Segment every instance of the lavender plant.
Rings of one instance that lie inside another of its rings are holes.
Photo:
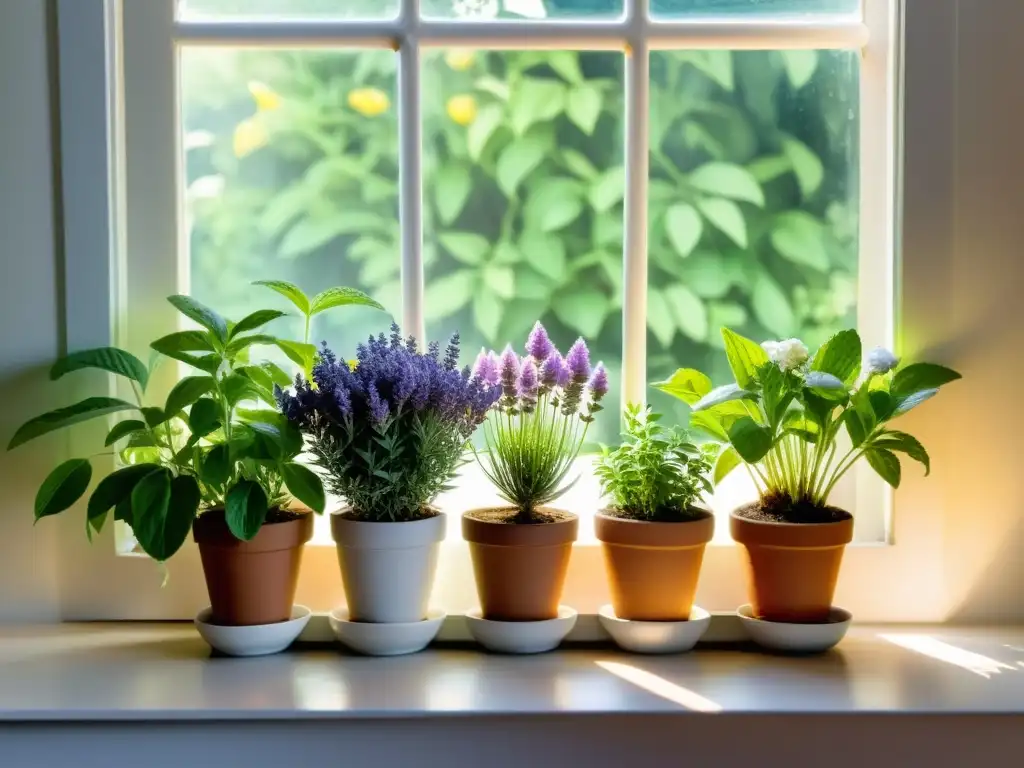
[[[355,364],[340,360],[325,344],[309,379],[297,376],[293,394],[277,390],[278,403],[286,418],[309,437],[309,446],[319,467],[325,471],[327,488],[348,501],[353,516],[368,521],[410,521],[436,514],[430,505],[437,494],[448,489],[452,477],[464,461],[468,441],[502,390],[471,376],[468,368],[459,371],[459,335],[452,336],[442,360],[438,343],[431,342],[425,355],[418,352],[416,342],[411,336],[403,342],[398,325],[392,325],[390,340],[382,335],[358,346]]]
[[[566,480],[596,413],[602,410],[601,401],[608,391],[608,375],[602,363],[591,369],[587,345],[582,338],[577,340],[564,358],[552,343],[544,327],[538,321],[530,333],[526,346],[527,356],[520,358],[509,344],[499,357],[495,352],[482,351],[475,364],[473,379],[500,392],[484,430],[487,452],[477,455],[480,465],[501,496],[517,508],[517,523],[539,523],[538,509],[563,495],[575,482]]]

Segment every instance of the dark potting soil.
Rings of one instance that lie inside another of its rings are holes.
[[[264,525],[290,522],[301,518],[310,513],[302,511],[274,507],[268,511],[264,521]],[[225,518],[225,511],[221,508],[213,508],[200,513],[204,516],[210,516],[217,517],[221,519]]]
[[[489,523],[501,523],[522,525],[543,524],[571,521],[575,516],[571,513],[564,510],[545,507],[534,509],[528,518],[520,516],[519,510],[514,507],[500,507],[496,508],[477,509],[465,514],[472,519]]]
[[[822,507],[814,504],[807,500],[795,500],[785,494],[772,494],[764,497],[758,501],[739,508],[735,513],[741,518],[761,522],[793,523],[802,524],[819,524],[845,521],[852,517],[850,513],[837,507],[826,506]]]
[[[339,517],[348,520],[363,522],[395,522],[390,520],[381,520],[377,518],[368,517],[357,511],[351,508],[347,508],[343,511],[337,513]],[[438,509],[431,507],[423,507],[413,516],[402,519],[402,522],[412,522],[432,518],[442,514]]]
[[[692,507],[685,510],[673,507],[658,509],[653,516],[649,517],[641,515],[636,515],[620,508],[609,508],[601,509],[602,514],[617,519],[657,522],[675,523],[690,522],[701,519],[709,514],[708,512]]]

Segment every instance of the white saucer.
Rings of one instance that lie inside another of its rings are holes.
[[[599,611],[599,621],[619,647],[636,653],[653,654],[681,653],[691,650],[706,631],[710,623],[710,612],[693,605],[689,621],[640,621],[621,619],[616,616],[611,605],[603,605]]]
[[[285,650],[300,634],[310,619],[311,611],[306,606],[296,605],[292,607],[291,620],[270,624],[246,626],[225,626],[208,623],[211,616],[210,606],[201,610],[193,620],[201,637],[213,648],[223,653],[234,656],[257,656],[273,654]]]
[[[550,620],[509,622],[483,619],[480,609],[468,612],[466,616],[469,629],[475,640],[489,650],[497,652],[513,654],[532,654],[545,652],[555,649],[574,627],[578,615],[576,610],[566,606],[559,606],[558,617]]]
[[[753,641],[762,646],[774,650],[797,653],[816,653],[823,652],[835,646],[846,634],[851,623],[852,614],[844,609],[832,606],[828,622],[807,624],[775,622],[754,618],[751,605],[745,604],[738,609],[737,613],[745,629]]]
[[[337,608],[330,613],[329,619],[331,628],[339,641],[350,649],[367,655],[378,656],[391,656],[415,653],[424,649],[436,636],[446,615],[442,610],[430,610],[426,619],[418,622],[378,623],[348,621],[348,608]]]

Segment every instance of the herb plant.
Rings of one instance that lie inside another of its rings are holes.
[[[249,354],[254,345],[275,345],[297,364],[305,366],[311,344],[275,338],[261,329],[286,313],[271,309],[260,309],[234,323],[189,296],[171,296],[168,302],[201,328],[172,333],[153,342],[154,366],[165,356],[186,363],[200,373],[180,379],[161,405],[146,405],[147,385],[154,371],[129,352],[113,347],[86,350],[63,357],[51,369],[52,380],[82,369],[100,369],[128,380],[133,400],[98,395],[31,419],[15,433],[8,450],[57,429],[118,412],[131,412],[132,417],[114,424],[103,444],[112,450],[95,454],[91,458],[117,453],[123,466],[101,480],[91,494],[87,509],[87,534],[101,530],[111,509],[116,519],[129,523],[142,550],[159,562],[168,559],[182,546],[199,511],[222,509],[231,532],[240,540],[249,540],[293,497],[320,513],[326,502],[319,476],[295,460],[303,449],[301,434],[274,409],[243,406],[260,402],[276,406],[273,387],[290,382],[290,376],[273,362],[252,362]],[[66,511],[86,493],[93,472],[90,458],[75,458],[61,464],[44,481],[35,500],[36,519]],[[347,303],[379,305],[356,291],[331,306]],[[294,287],[294,296],[315,305]]]
[[[922,464],[930,472],[930,458],[921,443],[908,433],[890,428],[888,423],[937,394],[940,387],[961,377],[957,372],[937,364],[919,363],[899,367],[899,359],[881,347],[868,353],[866,371],[862,378],[861,341],[854,329],[835,333],[812,357],[799,339],[759,344],[723,328],[725,348],[736,382],[713,389],[707,376],[693,369],[681,369],[657,387],[687,402],[693,410],[692,425],[729,444],[716,461],[715,483],[742,462],[747,465],[760,490],[762,509],[792,523],[833,519],[827,500],[838,482],[861,456],[891,487],[899,487],[901,476],[900,452]],[[849,439],[849,448],[839,449],[839,434],[844,427]]]
[[[278,391],[279,404],[286,419],[310,437],[309,448],[324,471],[329,490],[347,499],[353,516],[368,521],[410,521],[435,514],[429,506],[437,494],[445,490],[464,459],[468,439],[484,419],[500,390],[471,377],[469,369],[458,370],[459,350],[458,335],[453,336],[442,360],[438,343],[432,341],[426,354],[420,354],[412,336],[403,342],[397,325],[393,325],[390,340],[381,335],[359,346],[354,364],[341,360],[325,345],[309,379],[297,378],[294,394]]]
[[[576,481],[565,482],[596,413],[602,410],[601,401],[608,391],[608,374],[600,362],[591,372],[588,347],[582,338],[577,339],[564,359],[551,342],[544,327],[538,321],[530,334],[526,345],[527,355],[521,359],[509,344],[499,358],[494,352],[482,351],[476,362],[473,378],[501,392],[484,427],[487,452],[476,455],[482,469],[504,499],[517,507],[517,522],[536,522],[538,509],[562,496]]]
[[[691,519],[696,513],[695,504],[712,489],[710,474],[716,449],[712,443],[699,447],[689,440],[689,435],[681,428],[667,428],[660,424],[661,415],[635,405],[629,405],[625,412],[625,427],[622,443],[614,449],[604,448],[596,467],[596,473],[601,483],[603,493],[611,497],[614,510],[624,516],[639,520],[661,520],[670,521]]]

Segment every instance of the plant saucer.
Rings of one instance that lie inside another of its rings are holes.
[[[763,647],[778,651],[792,653],[819,653],[829,650],[841,641],[848,631],[853,615],[844,609],[833,606],[827,621],[819,623],[785,623],[756,618],[753,614],[752,605],[746,604],[737,609],[737,613],[747,633],[754,642]]]
[[[298,637],[310,619],[311,611],[306,606],[294,605],[289,620],[270,624],[243,626],[230,626],[211,624],[211,607],[201,610],[193,620],[201,637],[214,649],[228,655],[242,657],[275,654],[288,648]]]
[[[555,649],[575,626],[578,614],[576,610],[566,606],[559,606],[557,618],[535,621],[500,621],[484,619],[479,609],[468,612],[466,616],[469,629],[475,640],[490,651],[512,654],[533,654],[546,652]]]
[[[427,618],[417,622],[404,622],[382,623],[350,621],[347,608],[337,608],[330,613],[329,619],[332,630],[339,641],[350,649],[363,654],[374,656],[391,656],[415,653],[424,649],[434,638],[440,629],[446,614],[442,611],[434,609],[428,612]]]
[[[710,623],[710,613],[696,605],[692,609],[689,620],[681,621],[640,621],[617,618],[611,605],[605,605],[599,609],[599,622],[620,648],[636,653],[651,654],[661,654],[680,653],[691,650],[706,631]]]

